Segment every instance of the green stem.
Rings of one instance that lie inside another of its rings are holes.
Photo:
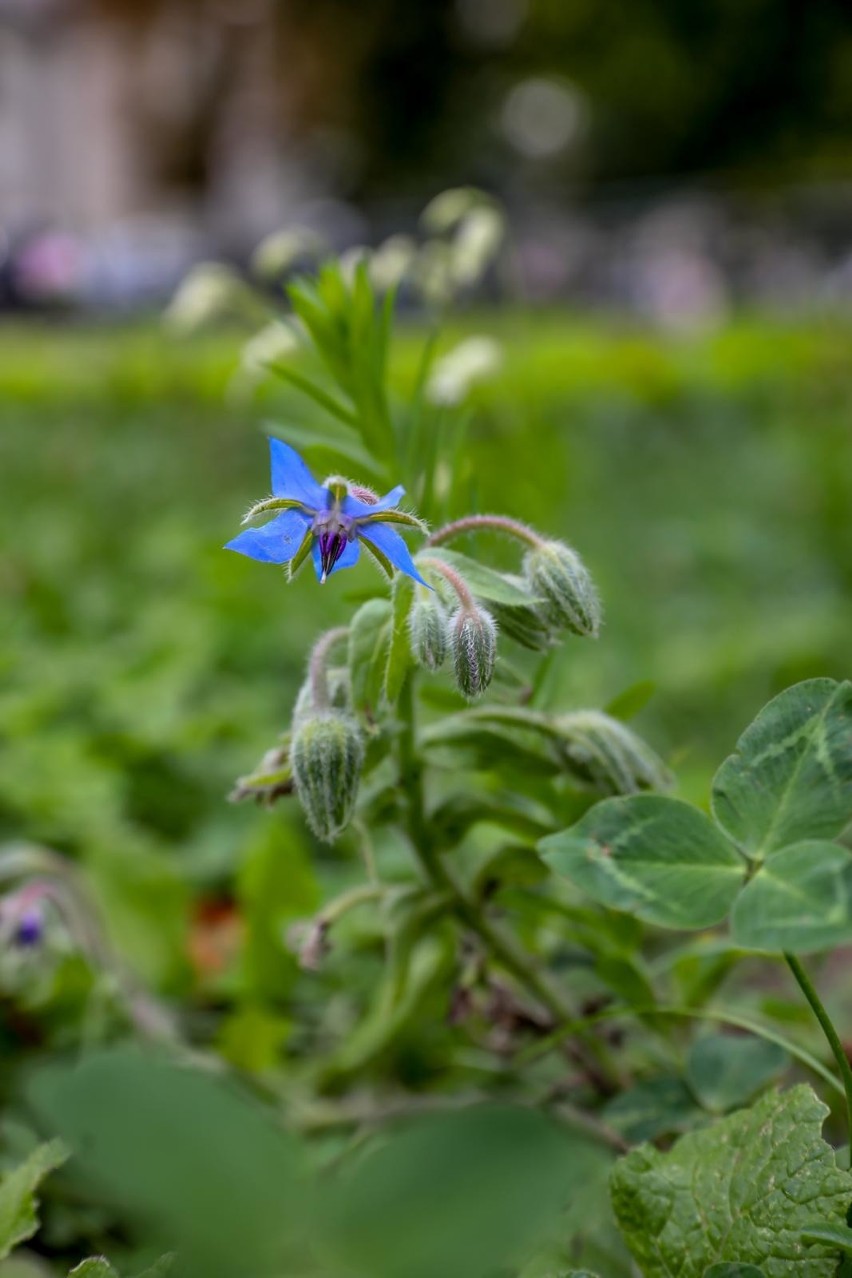
[[[417,751],[415,729],[413,679],[409,676],[399,698],[400,735],[399,750],[402,788],[407,797],[408,831],[410,842],[425,874],[436,888],[447,893],[457,918],[479,937],[488,951],[535,999],[549,1014],[557,1026],[576,1026],[577,1018],[572,1006],[539,970],[511,933],[489,918],[441,856],[435,844],[425,811],[422,767]],[[602,1042],[598,1037],[584,1036],[584,1047],[595,1056],[596,1066],[589,1070],[602,1092],[611,1093],[620,1087],[620,1076]]]
[[[850,1166],[852,1166],[852,1067],[834,1025],[811,980],[803,966],[795,955],[785,952],[784,959],[813,1011],[822,1029],[836,1062],[842,1080],[846,1098],[847,1120],[847,1129],[850,1148]]]

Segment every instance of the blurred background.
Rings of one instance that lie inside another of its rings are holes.
[[[852,108],[852,17],[842,0],[597,0],[131,0],[0,0],[0,305],[22,308],[63,301],[93,308],[133,308],[161,300],[195,258],[223,256],[243,261],[260,237],[295,220],[322,232],[336,250],[410,228],[425,201],[444,187],[474,183],[502,197],[511,213],[524,285],[532,296],[610,303],[674,320],[718,313],[745,301],[788,307],[847,297],[852,277],[849,236]]]

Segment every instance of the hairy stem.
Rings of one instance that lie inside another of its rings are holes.
[[[834,1057],[842,1080],[846,1098],[847,1129],[850,1151],[850,1166],[852,1166],[852,1068],[836,1029],[807,972],[797,957],[785,951],[784,958],[819,1023]]]
[[[475,609],[474,599],[469,587],[462,575],[441,559],[429,557],[427,558],[419,557],[418,562],[420,566],[433,570],[439,574],[451,585],[457,596],[461,606],[471,612]]]
[[[556,1026],[569,1025],[573,1028],[578,1019],[572,1006],[537,967],[527,952],[518,944],[513,935],[489,917],[442,858],[436,846],[425,811],[422,766],[417,752],[414,716],[413,680],[409,676],[400,696],[399,711],[402,728],[399,741],[399,753],[402,789],[407,798],[407,825],[410,842],[425,874],[435,887],[447,893],[457,918],[479,937],[486,949],[547,1012]],[[603,1095],[612,1094],[619,1088],[619,1074],[609,1059],[605,1046],[599,1038],[586,1035],[584,1039],[586,1073]]]
[[[544,545],[544,539],[537,533],[526,525],[507,516],[484,514],[467,516],[451,522],[434,531],[427,540],[427,545],[437,546],[459,535],[480,530],[494,530],[510,535],[534,549]]]
[[[334,646],[348,637],[348,629],[344,627],[336,627],[322,634],[313,647],[309,661],[308,673],[313,704],[316,710],[323,711],[329,708],[330,701],[327,672],[327,664],[329,655]]]

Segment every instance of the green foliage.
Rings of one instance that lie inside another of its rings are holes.
[[[3,1175],[0,1179],[0,1260],[5,1259],[14,1248],[34,1234],[39,1226],[37,1192],[43,1180],[53,1171],[65,1162],[69,1153],[60,1141],[54,1140],[38,1146],[23,1163]]]
[[[627,910],[654,924],[682,928],[702,928],[724,919],[744,879],[744,865],[733,847],[703,814],[682,801],[658,796],[641,795],[609,800],[596,806],[570,831],[548,837],[539,844],[545,859],[595,900],[616,909]]]
[[[768,1093],[749,1110],[743,1110],[707,1129],[683,1136],[667,1154],[642,1145],[617,1164],[611,1177],[614,1209],[629,1245],[646,1278],[659,1278],[675,1272],[685,1278],[703,1278],[708,1265],[729,1261],[758,1265],[769,1278],[833,1278],[837,1260],[825,1246],[814,1248],[802,1242],[802,1229],[818,1215],[841,1224],[852,1194],[852,1176],[837,1167],[833,1149],[821,1139],[821,1127],[828,1110],[806,1086],[799,1086],[785,1093]]]
[[[838,835],[849,821],[852,810],[852,683],[815,679],[792,687],[770,702],[736,744],[736,749],[719,770],[713,782],[713,810],[717,820],[749,856],[759,860],[805,839],[829,839]]]
[[[827,949],[852,940],[852,855],[847,848],[823,841],[809,840],[785,848],[772,857],[746,886],[734,905],[731,917],[733,937],[743,947],[766,950],[786,950],[803,953]]]

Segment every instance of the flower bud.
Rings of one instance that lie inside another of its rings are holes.
[[[542,613],[551,625],[568,630],[583,636],[597,637],[601,622],[601,605],[595,586],[587,569],[575,551],[562,542],[548,541],[530,551],[524,559],[524,572],[530,592],[543,600]]]
[[[492,615],[479,605],[462,605],[451,616],[449,624],[450,642],[457,685],[462,693],[469,699],[479,696],[487,689],[493,674],[496,656],[497,627]]]
[[[339,713],[328,711],[302,720],[295,728],[291,749],[291,762],[296,791],[311,829],[320,840],[332,842],[350,821],[355,804],[364,754],[361,734],[354,719]]]
[[[607,795],[627,795],[646,790],[665,790],[671,785],[672,777],[663,762],[645,741],[624,724],[601,711],[577,711],[560,717],[558,722],[561,732],[560,744],[564,762],[577,779],[593,786],[599,793]]]
[[[514,603],[510,604],[493,601],[491,606],[494,617],[501,631],[520,645],[534,651],[543,651],[554,644],[554,631],[543,614],[542,609],[531,599],[529,604]],[[523,579],[512,574],[502,574],[506,580],[520,589],[526,589],[526,583]]]
[[[416,598],[409,613],[409,631],[412,655],[418,664],[431,671],[437,671],[442,665],[446,657],[448,645],[448,617],[443,605],[437,597],[431,595],[427,598]]]

